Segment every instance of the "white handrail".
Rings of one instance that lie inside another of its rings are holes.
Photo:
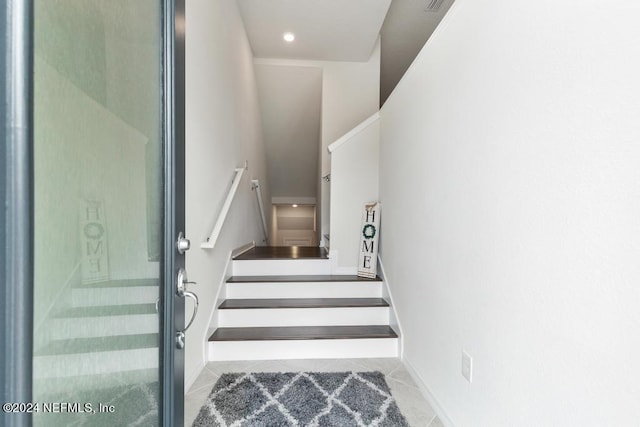
[[[269,241],[267,223],[264,208],[259,180],[255,179],[252,182],[252,190],[255,190],[260,212],[263,230],[264,236],[264,244],[268,244]]]
[[[245,168],[236,168],[234,178],[233,176],[232,184],[214,227],[210,235],[200,246],[201,248],[208,249],[214,248],[216,241],[219,236],[235,195],[243,174]]]
[[[375,113],[357,125],[348,132],[329,145],[327,148],[330,153],[331,153],[372,124],[376,122],[380,117],[380,112],[375,112]]]

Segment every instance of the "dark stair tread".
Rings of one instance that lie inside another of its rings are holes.
[[[397,335],[392,328],[386,325],[368,325],[364,326],[315,326],[293,327],[254,327],[232,328],[218,328],[209,339],[209,341],[243,341],[266,340],[301,340],[324,339],[356,339],[379,338],[397,338]]]
[[[233,299],[225,300],[219,307],[219,309],[267,309],[290,308],[343,308],[366,307],[388,307],[389,305],[384,299],[380,298],[295,298],[293,299]]]
[[[228,279],[226,283],[268,283],[291,282],[379,282],[383,280],[378,276],[374,279],[361,277],[354,275],[278,275],[274,276],[233,276]]]
[[[159,334],[153,333],[151,334],[143,334],[112,336],[85,338],[80,338],[64,340],[55,340],[51,342],[45,347],[34,354],[37,356],[58,355],[84,353],[103,352],[121,350],[127,350],[158,347],[160,342]]]
[[[293,246],[256,246],[235,257],[234,260],[262,260],[285,259],[328,259],[328,254],[325,248],[319,247]]]
[[[128,287],[160,286],[160,279],[131,279],[115,280],[111,280],[100,282],[81,284],[74,287],[74,289],[97,288],[105,288]]]
[[[55,317],[59,318],[78,318],[95,317],[118,316],[133,315],[156,314],[156,305],[152,303],[147,304],[116,305],[104,306],[100,306],[78,307],[67,309]]]

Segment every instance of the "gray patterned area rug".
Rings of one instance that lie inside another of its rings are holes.
[[[382,374],[377,372],[310,372],[288,373],[231,373],[223,374],[216,383],[192,426],[249,427],[283,427],[287,426],[324,427],[362,427],[367,426],[390,427],[410,426],[400,411]]]

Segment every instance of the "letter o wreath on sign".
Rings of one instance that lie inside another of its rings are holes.
[[[362,232],[365,239],[373,239],[376,233],[376,229],[374,225],[370,224],[366,224],[363,228]]]
[[[90,239],[97,239],[101,238],[104,233],[104,228],[101,224],[97,223],[89,223],[85,225],[84,230],[83,230],[86,237]]]

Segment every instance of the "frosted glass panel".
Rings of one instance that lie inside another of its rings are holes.
[[[157,0],[35,0],[35,90],[34,94],[35,148],[35,213],[34,402],[63,402],[71,405],[38,412],[34,418],[35,426],[100,425],[158,425],[159,394],[159,335],[160,315],[157,311],[160,280],[162,181],[162,106],[161,102],[162,50],[161,3]]]

